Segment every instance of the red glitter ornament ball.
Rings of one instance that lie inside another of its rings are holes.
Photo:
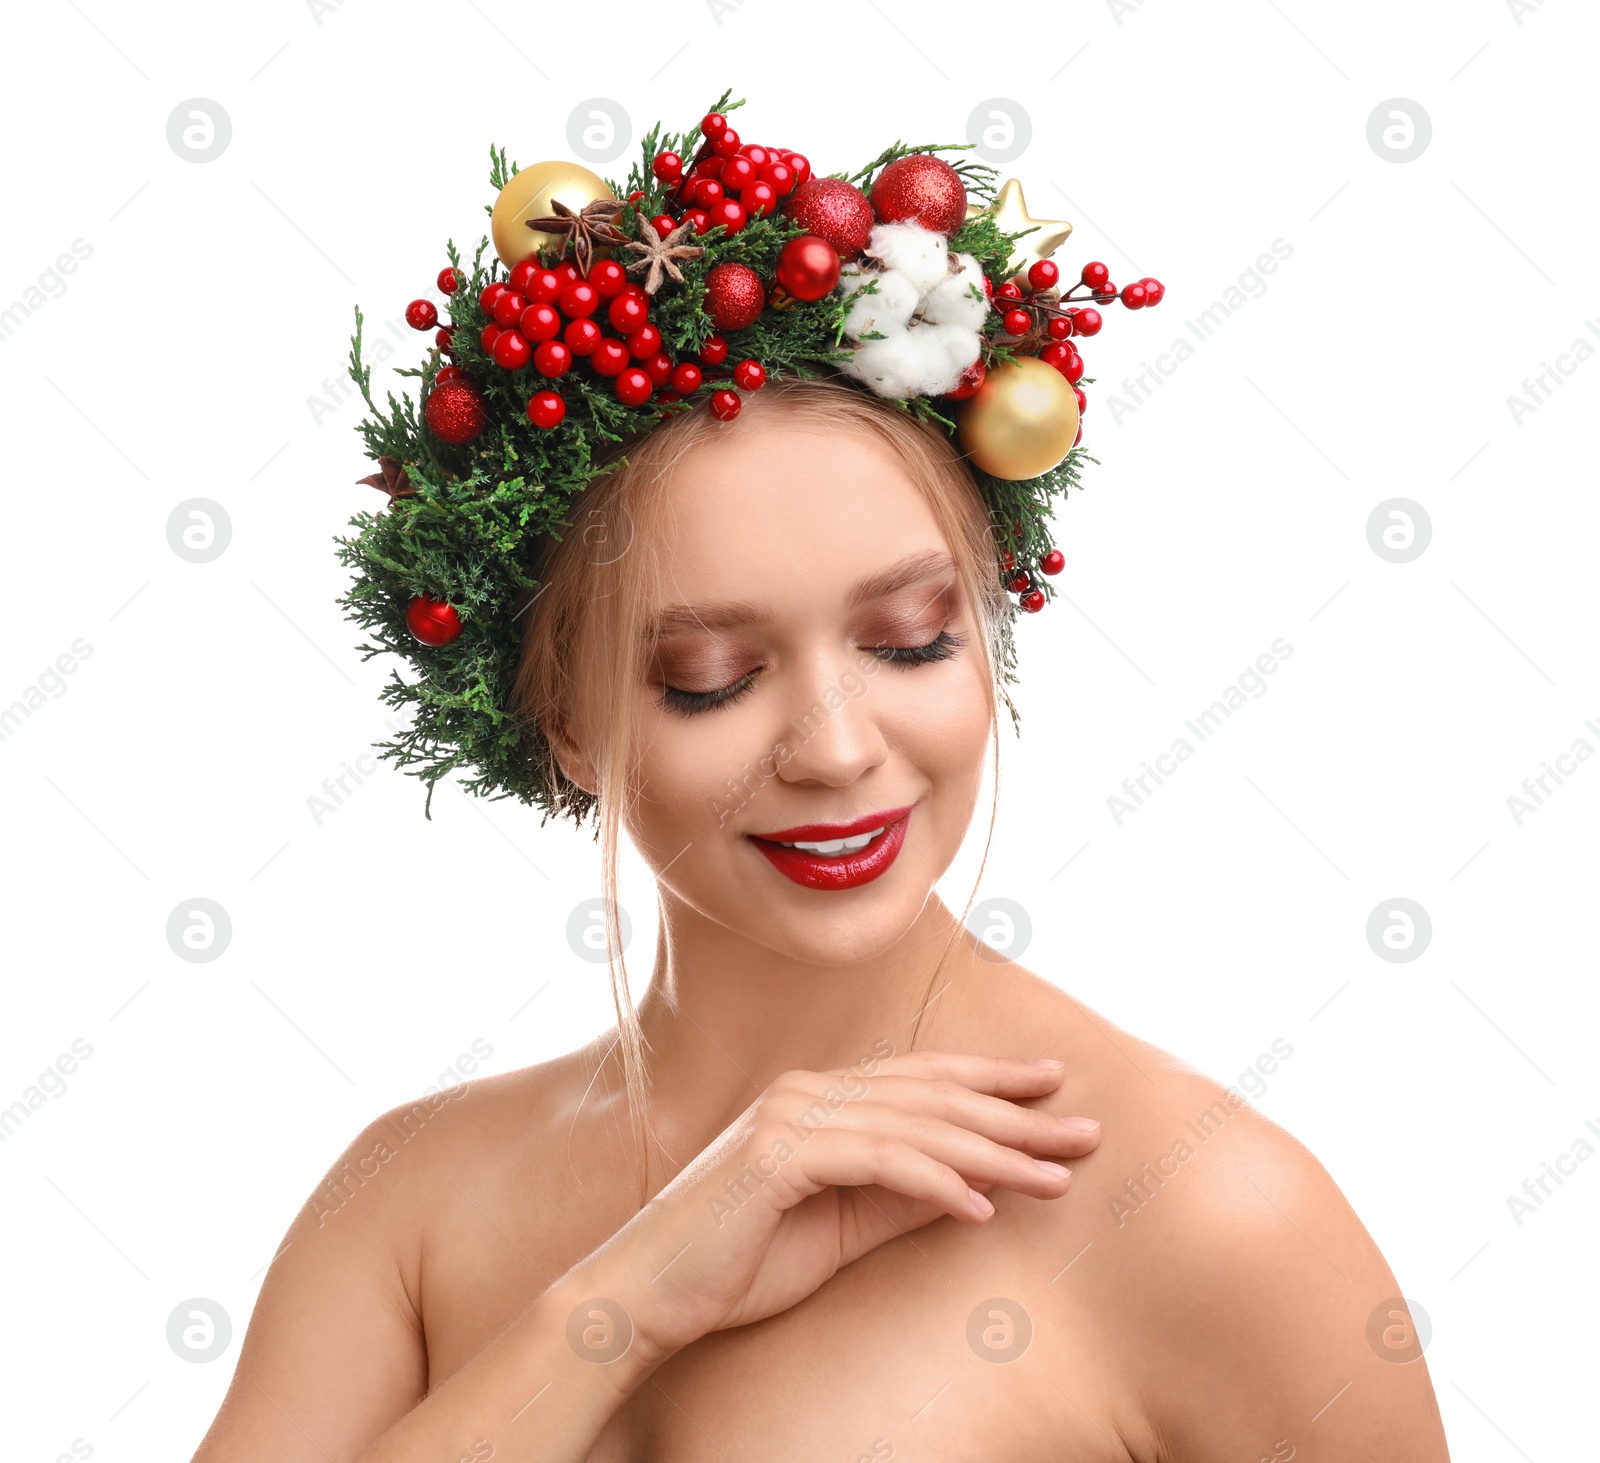
[[[897,159],[882,169],[872,186],[870,202],[878,222],[913,222],[946,237],[954,234],[965,220],[968,203],[965,186],[952,166],[931,154],[919,153]]]
[[[446,602],[426,595],[418,595],[409,601],[406,616],[407,626],[411,634],[422,644],[437,648],[450,643],[461,634],[462,625],[457,611]]]
[[[464,382],[451,381],[435,387],[429,396],[423,412],[429,430],[441,440],[452,445],[465,445],[477,439],[487,425],[487,416],[482,398],[474,388]]]
[[[706,310],[719,330],[734,331],[748,327],[758,319],[765,302],[766,290],[759,275],[747,265],[731,261],[719,264],[712,268],[706,277]]]
[[[844,262],[856,258],[865,246],[875,221],[872,205],[860,190],[842,179],[814,178],[796,188],[784,206],[786,214],[810,233],[822,237],[834,246]]]

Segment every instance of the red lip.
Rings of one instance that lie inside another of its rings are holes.
[[[858,887],[877,879],[891,867],[904,844],[912,805],[886,810],[841,824],[810,824],[766,835],[748,835],[768,861],[784,875],[804,887],[821,890],[840,890]],[[881,826],[885,831],[857,854],[831,857],[784,846],[772,838],[817,842],[864,833]]]

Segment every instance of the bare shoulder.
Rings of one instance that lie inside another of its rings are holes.
[[[1428,1463],[1448,1458],[1434,1392],[1388,1263],[1330,1175],[1303,1143],[1255,1109],[1247,1098],[1294,1050],[1282,1041],[1257,1054],[1232,1086],[1220,1083],[1112,1023],[1048,981],[1014,965],[1002,979],[1017,1035],[1009,1055],[1056,1056],[1068,1062],[1068,1077],[1041,1107],[1098,1118],[1103,1138],[1096,1152],[1074,1163],[1074,1187],[1049,1217],[1082,1257],[1062,1279],[1069,1302],[1096,1321],[1137,1397],[1154,1456],[1192,1460],[1360,1458]]]

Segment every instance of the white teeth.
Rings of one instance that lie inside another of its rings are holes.
[[[858,852],[865,848],[876,836],[884,831],[883,826],[868,832],[850,837],[820,842],[803,842],[785,843],[781,845],[816,854],[830,856]]]

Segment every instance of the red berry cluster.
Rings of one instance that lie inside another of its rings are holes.
[[[669,191],[669,200],[683,211],[677,219],[666,213],[653,221],[662,235],[684,222],[691,223],[697,235],[721,224],[729,235],[738,234],[752,218],[772,215],[781,200],[812,176],[809,161],[801,154],[782,148],[744,143],[721,113],[708,113],[699,124],[703,140],[687,168],[679,154],[667,150],[657,154],[652,163],[653,176]]]

